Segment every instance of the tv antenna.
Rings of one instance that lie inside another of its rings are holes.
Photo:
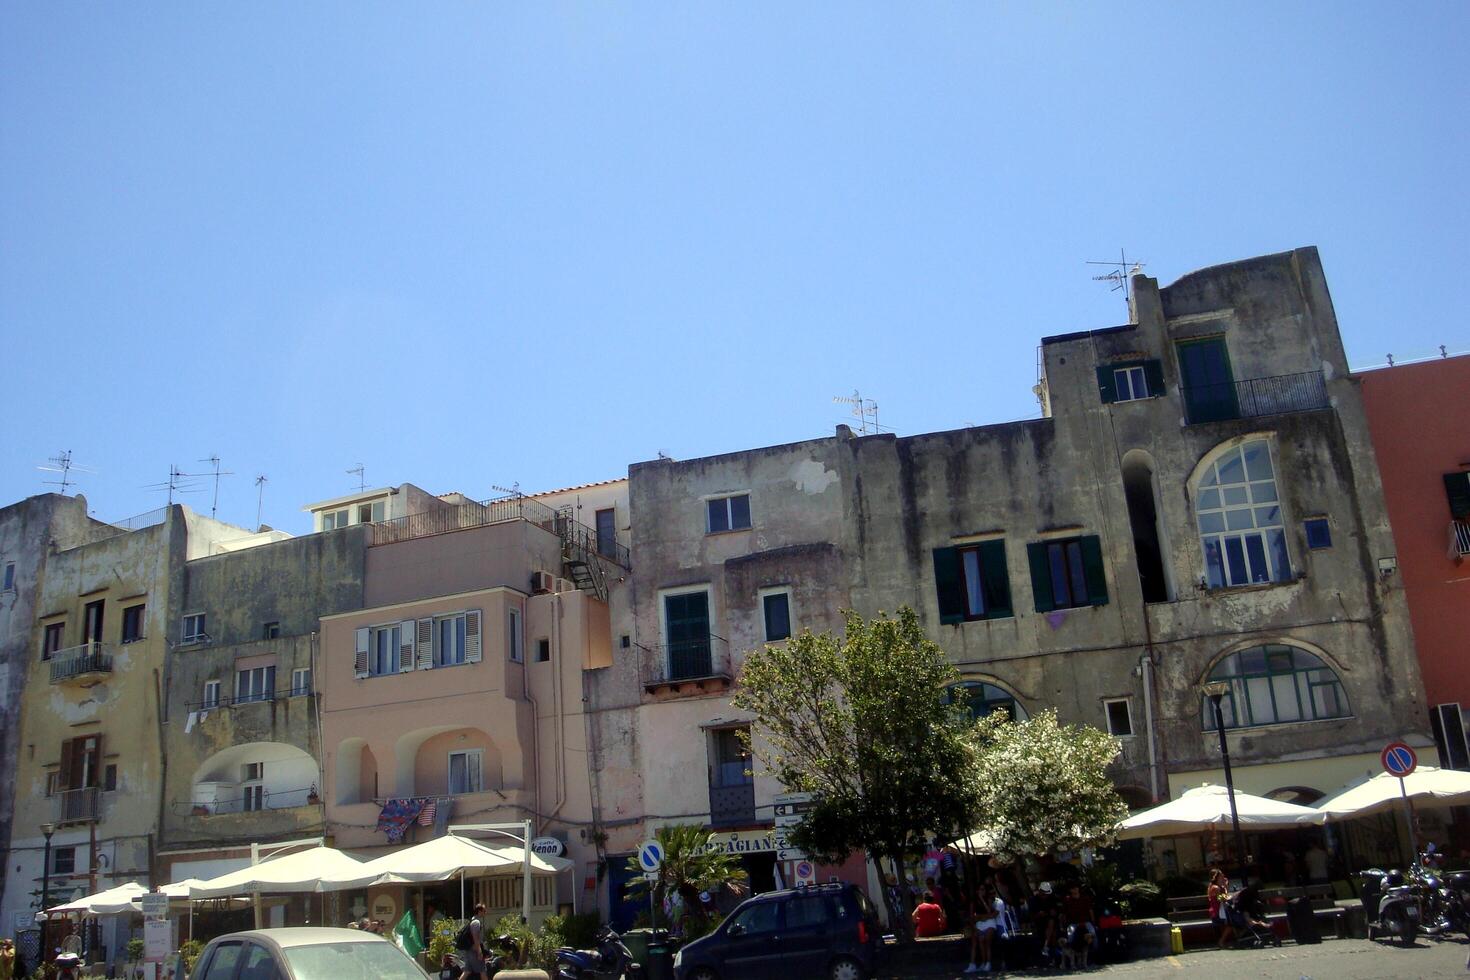
[[[492,485],[492,489],[500,492],[504,494],[518,499],[525,496],[521,489],[518,481],[515,481],[509,489],[498,485]]]
[[[344,471],[349,475],[356,475],[358,478],[358,492],[360,493],[366,490],[365,477],[365,468],[363,463],[359,462],[355,467]]]
[[[95,474],[95,470],[73,462],[71,450],[58,451],[57,456],[49,457],[46,461],[51,465],[41,465],[36,468],[44,472],[57,474],[60,478],[53,480],[43,480],[44,485],[59,486],[61,495],[66,495],[68,488],[76,485],[77,481],[72,479],[70,475],[73,471],[86,474]]]
[[[833,402],[837,404],[845,404],[850,406],[852,417],[859,420],[859,434],[868,435],[870,426],[874,435],[881,431],[878,422],[878,406],[875,400],[862,398],[859,391],[855,389],[852,396],[833,396]]]
[[[172,506],[174,494],[202,492],[196,483],[189,482],[192,478],[190,474],[183,472],[175,465],[170,465],[169,478],[166,482],[146,486],[145,489],[156,490],[166,490],[168,495],[168,504]]]
[[[254,481],[258,493],[257,506],[257,518],[256,525],[258,531],[261,524],[264,485],[269,481],[266,475],[262,474],[256,477]]]
[[[1127,259],[1125,251],[1120,248],[1120,259],[1116,261],[1097,261],[1089,260],[1084,264],[1110,267],[1111,271],[1101,275],[1092,276],[1093,281],[1103,281],[1111,283],[1110,291],[1123,291],[1126,307],[1131,297],[1131,276],[1141,272],[1146,263],[1135,261],[1131,262]]]
[[[221,477],[227,475],[234,475],[233,471],[224,471],[220,470],[221,460],[216,454],[198,461],[212,464],[211,474],[199,474],[201,475],[213,475],[214,484],[213,497],[211,511],[211,519],[216,517],[217,509],[219,482]]]

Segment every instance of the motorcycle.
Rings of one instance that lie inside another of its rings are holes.
[[[482,944],[485,964],[484,976],[493,978],[498,971],[519,968],[522,957],[522,951],[519,943],[510,934],[504,934]],[[438,976],[441,980],[459,980],[464,970],[464,959],[460,951],[443,955]]]
[[[618,933],[604,925],[596,935],[597,948],[592,950],[579,950],[568,947],[560,947],[555,953],[558,980],[631,980],[642,973],[636,968],[631,954]]]
[[[82,957],[78,954],[73,952],[61,952],[55,958],[53,962],[56,968],[56,980],[79,980],[81,970],[83,963]]]
[[[1386,871],[1374,868],[1361,872],[1362,884],[1361,893],[1369,940],[1375,939],[1375,932],[1397,939],[1405,946],[1412,946],[1420,930],[1423,911],[1414,885],[1410,884],[1403,873],[1395,870]]]

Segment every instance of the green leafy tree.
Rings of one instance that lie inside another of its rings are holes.
[[[629,885],[629,893],[646,898],[649,887],[654,888],[654,901],[661,905],[666,896],[678,893],[686,921],[679,924],[686,939],[705,934],[711,927],[699,897],[701,892],[714,892],[726,887],[739,889],[745,882],[745,874],[736,857],[710,845],[710,830],[694,823],[659,827],[653,836],[663,847],[664,854],[656,880],[644,880],[636,856],[628,861],[628,869],[640,873]]]
[[[952,704],[946,689],[959,678],[940,648],[926,637],[912,609],[903,606],[892,619],[884,614],[870,621],[847,611],[844,636],[806,631],[782,646],[768,646],[747,656],[733,703],[757,718],[751,746],[756,757],[787,789],[815,793],[815,807],[788,835],[791,843],[826,863],[838,863],[853,851],[866,851],[883,868],[885,860],[902,882],[901,859],[922,852],[931,836],[949,840],[972,831],[979,800],[968,713]],[[902,933],[907,929],[906,896],[884,892],[891,920]]]
[[[1059,726],[1054,710],[1048,709],[1025,721],[1014,721],[999,711],[976,722],[973,732],[977,748],[974,760],[979,788],[978,813],[983,815],[982,825],[991,837],[995,855],[1003,861],[1026,855],[1111,845],[1117,825],[1129,813],[1106,771],[1121,750],[1116,740],[1100,730],[1086,726]]]

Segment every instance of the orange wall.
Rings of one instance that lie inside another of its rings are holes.
[[[1448,555],[1449,510],[1442,475],[1463,470],[1470,461],[1470,355],[1371,371],[1360,375],[1363,399],[1378,460],[1425,687],[1430,705],[1458,701],[1463,708],[1470,708],[1470,560],[1453,561]]]

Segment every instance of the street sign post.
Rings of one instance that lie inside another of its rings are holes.
[[[804,851],[790,846],[787,840],[786,831],[800,824],[815,806],[813,795],[809,793],[787,793],[776,795],[773,799],[774,822],[778,861],[804,860],[807,856]]]
[[[795,863],[794,872],[795,886],[804,887],[813,885],[815,881],[815,867],[810,860],[802,859]]]
[[[1413,748],[1402,742],[1391,742],[1383,750],[1380,757],[1384,771],[1399,779],[1401,794],[1404,803],[1410,841],[1413,855],[1412,860],[1417,862],[1419,858],[1419,849],[1413,807],[1407,793],[1404,780],[1417,769],[1417,755]]]
[[[638,846],[637,860],[644,873],[645,880],[648,884],[650,907],[650,926],[656,930],[655,885],[658,879],[664,853],[662,845],[656,839],[647,839]]]
[[[167,917],[169,902],[167,894],[149,892],[139,896],[142,913],[146,919],[162,919]]]

